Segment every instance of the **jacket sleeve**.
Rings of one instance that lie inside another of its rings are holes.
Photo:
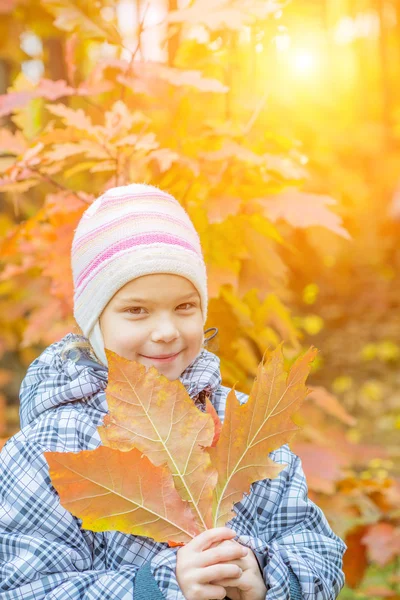
[[[175,594],[179,591],[174,571],[168,569],[168,558],[173,562],[176,552],[171,548],[162,549],[157,564],[151,566],[151,559],[158,556],[148,538],[138,538],[139,549],[135,561],[139,565],[128,564],[126,559],[119,565],[120,556],[108,557],[106,535],[81,529],[80,522],[61,506],[49,478],[47,464],[37,444],[27,441],[21,432],[5,444],[0,456],[0,596],[2,600],[115,600],[164,600],[168,592]],[[139,589],[135,592],[135,578],[142,570],[146,570],[139,580]],[[161,567],[164,574],[162,578],[157,572]]]
[[[253,550],[258,560],[268,591],[268,600],[292,600],[303,598],[307,600],[335,600],[344,584],[344,575],[342,569],[342,559],[347,545],[332,531],[321,509],[308,498],[308,489],[300,458],[290,451],[286,444],[269,456],[277,462],[288,464],[275,480],[266,479],[252,485],[250,494],[245,496],[242,502],[235,505],[236,517],[228,524],[240,535],[239,540]]]

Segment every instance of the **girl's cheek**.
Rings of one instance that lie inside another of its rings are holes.
[[[119,339],[122,344],[130,347],[142,339],[144,334],[141,328],[137,327],[134,323],[125,322],[120,324],[119,330],[120,331],[116,332]]]

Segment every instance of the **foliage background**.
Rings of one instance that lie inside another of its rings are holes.
[[[18,428],[18,388],[28,366],[43,348],[76,327],[72,317],[72,290],[69,250],[74,229],[85,207],[108,187],[133,181],[151,182],[172,192],[189,212],[201,236],[209,271],[210,299],[208,326],[219,327],[218,343],[212,348],[221,356],[224,381],[247,392],[264,350],[285,339],[288,363],[311,343],[321,350],[311,379],[312,393],[296,419],[303,428],[292,447],[302,457],[312,498],[323,508],[336,532],[345,538],[349,548],[345,558],[347,584],[341,598],[400,598],[400,459],[399,364],[400,360],[399,255],[400,182],[399,103],[400,10],[395,0],[244,1],[110,0],[0,0],[0,237],[0,435],[6,437]]]

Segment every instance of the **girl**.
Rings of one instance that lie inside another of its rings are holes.
[[[70,334],[47,348],[31,365],[21,386],[21,431],[8,441],[0,455],[0,593],[1,600],[133,600],[153,598],[157,600],[204,600],[229,598],[233,600],[291,599],[334,600],[343,586],[342,558],[346,546],[331,530],[321,510],[307,498],[307,486],[299,458],[286,445],[271,453],[272,460],[288,465],[276,479],[259,481],[235,508],[236,515],[227,526],[206,531],[178,550],[148,538],[111,531],[98,533],[83,529],[80,521],[62,507],[50,480],[44,451],[73,452],[97,448],[101,443],[97,430],[108,410],[104,391],[107,384],[107,363],[105,347],[128,359],[152,365],[171,380],[179,378],[198,407],[204,411],[205,397],[209,397],[222,420],[228,389],[221,385],[218,357],[205,349],[203,329],[207,314],[207,278],[199,238],[186,212],[174,198],[154,187],[134,184],[109,190],[85,211],[75,233],[71,253],[74,284],[74,315],[83,335]],[[248,397],[239,393],[242,403]]]

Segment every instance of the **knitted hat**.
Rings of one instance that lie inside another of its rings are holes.
[[[188,215],[179,203],[170,195],[153,186],[142,184],[133,184],[110,189],[91,204],[82,216],[75,233],[72,245],[71,258],[74,286],[74,316],[83,333],[89,340],[97,356],[103,363],[107,364],[99,321],[100,315],[115,293],[130,281],[141,276],[156,273],[168,273],[182,276],[192,282],[199,294],[204,323],[207,317],[207,277],[199,237]]]

